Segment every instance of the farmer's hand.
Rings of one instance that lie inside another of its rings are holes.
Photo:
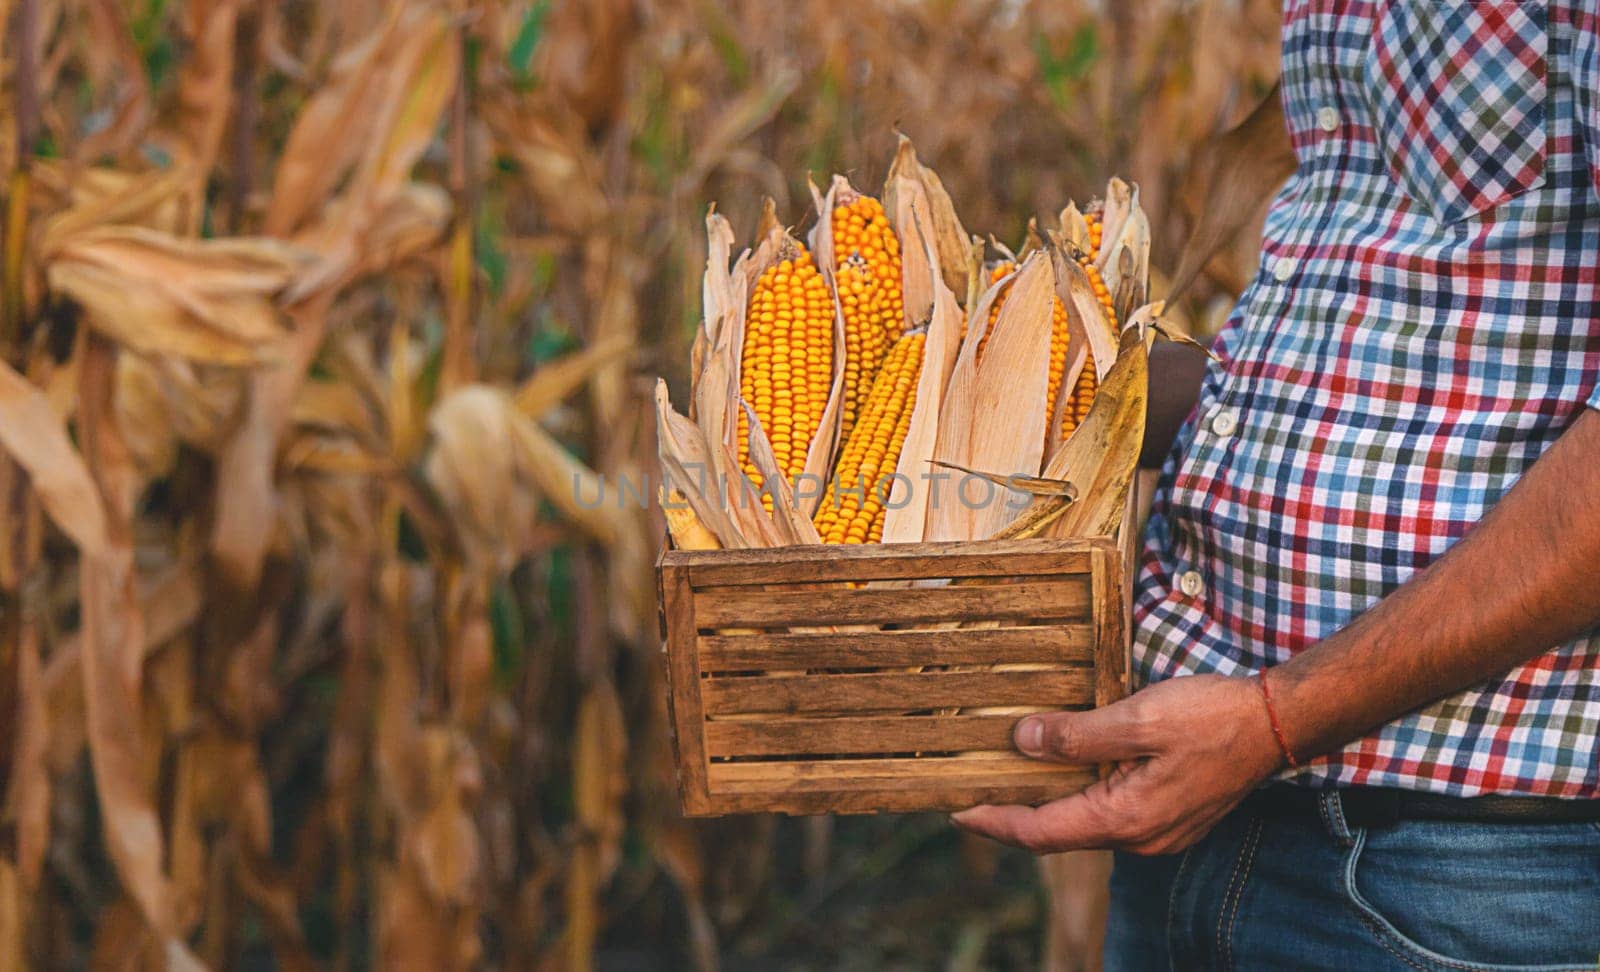
[[[1260,691],[1253,680],[1201,674],[1159,682],[1121,701],[1094,711],[1029,716],[1019,721],[1013,736],[1022,753],[1040,759],[1077,764],[1118,762],[1115,773],[1080,793],[1034,808],[1022,806],[980,806],[955,814],[951,819],[963,829],[1042,854],[1078,849],[1113,848],[1144,854],[1172,853],[1184,849],[1202,837],[1262,781],[1282,766],[1282,759]]]

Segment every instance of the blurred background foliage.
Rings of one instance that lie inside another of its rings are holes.
[[[698,309],[704,207],[713,199],[747,237],[769,195],[786,222],[807,222],[807,176],[879,183],[901,130],[944,178],[965,221],[1016,245],[1030,217],[1088,197],[1114,172],[1140,183],[1155,226],[1156,296],[1202,200],[1189,164],[1199,146],[1246,114],[1276,79],[1278,6],[1259,0],[339,0],[3,0],[4,273],[0,344],[0,968],[940,968],[1072,967],[1087,953],[1052,911],[1030,860],[959,840],[940,818],[685,821],[676,814],[650,569],[663,532],[655,516],[617,486],[655,468],[648,389],[659,373],[681,390]],[[1213,329],[1255,264],[1249,238],[1211,263],[1174,314],[1195,331]]]

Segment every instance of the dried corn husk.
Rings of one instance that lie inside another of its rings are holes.
[[[1150,325],[1162,308],[1158,304],[1139,309],[1123,332],[1115,362],[1102,382],[1087,416],[1045,468],[1044,478],[1070,481],[1078,488],[1078,499],[1041,532],[1046,537],[1116,536],[1120,531],[1143,440],[1148,396],[1148,341],[1153,332]],[[1059,498],[1036,498],[1018,518],[1040,518],[1049,507],[1062,505]]]
[[[1018,269],[989,288],[969,312],[969,321],[986,321],[989,307],[1002,289],[1010,288],[980,362],[976,353],[982,328],[969,326],[942,405],[934,459],[1002,475],[1037,473],[1041,465],[1046,414],[1047,366],[1054,299],[1054,277],[1048,256],[1040,251],[1027,259]],[[930,507],[925,540],[972,540],[992,535],[1008,520],[1006,499],[991,494],[985,503],[962,502],[952,491]]]
[[[937,175],[919,161],[912,143],[904,134],[899,136],[897,151],[886,181],[883,203],[895,230],[902,238],[902,253],[909,228],[898,218],[905,210],[901,201],[905,193],[915,190],[926,202],[927,224],[921,231],[932,243],[936,257],[933,263],[939,270],[945,285],[955,295],[964,298],[968,291],[972,239],[962,225],[950,196]],[[907,308],[911,307],[911,289],[907,287]]]
[[[962,314],[955,295],[942,275],[935,274],[935,241],[929,237],[929,228],[934,224],[927,192],[923,184],[891,175],[892,193],[886,189],[885,196],[896,200],[897,230],[901,237],[904,284],[904,300],[910,326],[920,326],[924,306],[928,329],[915,405],[889,497],[881,542],[920,542],[926,533],[930,494],[925,477],[934,454],[942,406],[961,345]]]

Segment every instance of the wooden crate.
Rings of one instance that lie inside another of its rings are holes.
[[[1096,767],[1068,767],[1034,761],[1014,752],[1010,735],[1018,714],[986,714],[979,710],[1024,706],[1085,709],[1125,695],[1127,561],[1116,540],[1106,538],[663,552],[657,571],[680,790],[685,813],[696,816],[762,811],[796,814],[950,810],[988,802],[1035,804],[1080,790],[1098,777]],[[1029,670],[972,670],[998,664]]]

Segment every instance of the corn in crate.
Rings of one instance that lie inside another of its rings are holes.
[[[672,406],[664,382],[656,386],[657,426],[670,545],[657,568],[680,792],[690,815],[769,811],[803,814],[956,809],[984,802],[1037,803],[1083,789],[1099,771],[1030,761],[1013,750],[1010,730],[1022,714],[1105,705],[1125,694],[1131,490],[1144,431],[1148,348],[1161,307],[1146,304],[1149,231],[1135,188],[1113,178],[1102,200],[1066,207],[1049,227],[1032,226],[1018,251],[968,235],[940,181],[903,138],[877,199],[836,176],[825,194],[813,186],[816,219],[805,241],[785,230],[769,201],[753,246],[734,259],[734,234],[724,217],[709,214],[703,321],[693,346],[687,415]]]

